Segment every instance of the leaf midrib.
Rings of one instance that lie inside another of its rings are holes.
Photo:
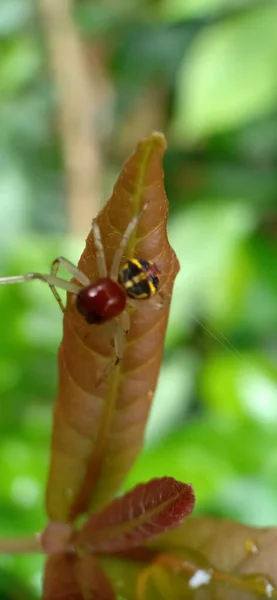
[[[87,506],[87,498],[83,498],[83,490],[86,486],[88,477],[94,482],[92,491],[90,495],[91,499],[91,504],[93,504],[93,495],[97,488],[101,475],[101,469],[103,461],[105,455],[104,451],[110,428],[115,407],[120,379],[121,366],[120,365],[116,368],[112,377],[106,398],[99,428],[99,432],[92,452],[92,459],[87,468],[84,482],[80,492],[76,499],[72,512],[75,513],[76,509],[79,505],[83,506]],[[156,138],[152,137],[145,149],[144,157],[139,166],[137,173],[137,178],[135,186],[135,192],[132,196],[132,204],[134,208],[133,212],[134,216],[139,211],[141,195],[143,188],[143,184],[149,157],[156,143]],[[132,256],[134,252],[134,248],[136,244],[136,231],[134,231],[126,248],[128,255]]]

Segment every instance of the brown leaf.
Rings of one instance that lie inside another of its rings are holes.
[[[96,553],[111,553],[129,549],[141,545],[146,541],[164,531],[178,526],[193,509],[195,500],[192,488],[189,484],[181,483],[169,477],[158,479],[152,479],[149,483],[139,485],[122,497],[115,500],[101,512],[90,517],[78,536],[75,543],[78,550],[85,550]]]
[[[129,600],[188,600],[252,600],[262,598],[277,598],[276,556],[277,528],[254,528],[222,519],[189,517],[179,528],[161,535],[148,545],[152,550],[136,548],[118,556],[101,555],[99,559],[101,566],[111,581],[117,593]],[[91,557],[87,554],[88,563]]]
[[[77,582],[75,574],[76,558],[63,555],[58,555],[60,556],[50,558],[46,563],[44,575],[43,596],[43,600],[83,600],[83,598]]]
[[[44,578],[43,600],[115,600],[116,595],[109,581],[102,570],[97,560],[92,556],[88,555],[80,558],[76,557],[70,557],[65,555],[61,555],[56,557],[51,557],[46,564]]]
[[[96,387],[100,375],[114,355],[107,327],[87,324],[75,308],[73,298],[69,296],[64,318],[64,334],[59,353],[59,390],[54,412],[51,459],[46,500],[48,514],[52,520],[61,521],[73,520],[76,516],[90,508],[99,508],[106,504],[119,488],[141,449],[144,432],[160,368],[168,316],[168,305],[156,311],[150,301],[141,301],[139,308],[131,309],[131,329],[126,337],[124,360],[100,386]],[[160,134],[155,133],[139,143],[135,153],[125,164],[116,184],[111,199],[97,217],[103,240],[109,269],[123,232],[128,224],[144,205],[148,204],[126,249],[126,257],[136,256],[155,260],[162,273],[161,288],[164,294],[170,298],[175,277],[179,269],[178,261],[168,242],[166,231],[168,204],[163,184],[162,160],[166,145],[164,137]],[[95,249],[91,232],[78,267],[92,280],[97,277]]]
[[[145,581],[145,573],[143,570],[139,577],[137,586],[139,599],[148,597],[144,593],[144,588],[148,579],[152,581],[158,591],[162,593],[162,598],[168,600],[203,600],[248,600],[253,600],[261,598],[277,598],[277,591],[269,577],[258,573],[250,575],[238,576],[237,574],[221,571],[211,566],[204,569],[195,566],[197,561],[196,557],[187,552],[183,557],[170,555],[160,555],[146,571],[147,577]]]
[[[198,570],[210,574],[210,583],[199,587],[199,594],[201,588],[201,600],[209,600],[215,598],[219,598],[223,600],[234,600],[238,597],[242,600],[249,600],[257,597],[270,598],[277,598],[277,573],[276,564],[277,528],[254,528],[228,520],[212,518],[198,518],[190,517],[178,529],[165,533],[148,545],[157,551],[170,553],[172,557],[159,559],[159,563],[171,571],[170,579],[172,580],[170,585],[184,592],[185,580],[189,591],[188,582]],[[196,591],[190,591],[188,598],[198,598],[198,591],[196,587]],[[177,592],[172,596],[172,600],[176,600],[180,597]],[[178,579],[174,576],[179,572]]]
[[[79,584],[82,591],[82,596],[84,600],[116,600],[116,594],[109,581],[106,577],[100,566],[98,561],[92,555],[87,555],[77,560],[76,573]]]

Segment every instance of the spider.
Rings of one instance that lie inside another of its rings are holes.
[[[56,288],[64,289],[74,295],[77,310],[85,319],[88,324],[101,324],[111,321],[115,322],[113,337],[115,353],[115,358],[112,364],[116,366],[123,357],[125,335],[129,332],[130,324],[130,316],[126,309],[127,305],[136,306],[136,301],[150,298],[158,292],[160,272],[155,262],[139,258],[127,259],[121,268],[120,265],[127,243],[148,203],[142,207],[138,214],[131,220],[123,234],[120,244],[114,255],[109,275],[107,268],[104,250],[100,231],[96,221],[93,221],[92,228],[99,276],[96,280],[92,281],[70,261],[63,257],[58,257],[52,262],[50,276],[38,273],[29,273],[22,275],[4,277],[0,278],[0,285],[26,282],[38,279],[48,284],[62,311],[66,310]],[[74,278],[77,283],[65,280],[57,276],[58,270],[60,266],[66,269]],[[161,302],[157,307],[163,306]]]

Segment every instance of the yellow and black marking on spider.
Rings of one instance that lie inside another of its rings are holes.
[[[128,296],[134,299],[146,299],[151,297],[156,294],[159,288],[159,280],[160,272],[157,266],[154,262],[138,258],[138,259],[133,258],[126,261],[120,270],[118,280],[119,282],[125,290]]]

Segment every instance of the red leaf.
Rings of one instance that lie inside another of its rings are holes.
[[[106,325],[88,325],[76,309],[74,299],[70,294],[64,316],[64,334],[59,353],[59,390],[54,412],[54,418],[50,467],[46,496],[47,513],[53,521],[72,521],[80,514],[92,508],[96,510],[105,506],[118,490],[142,447],[145,429],[160,369],[169,310],[169,301],[160,310],[155,310],[151,301],[141,301],[136,308],[130,308],[131,328],[125,339],[124,358],[108,379],[98,386],[99,377],[115,355]],[[126,227],[141,208],[147,205],[126,248],[125,257],[141,257],[156,261],[161,273],[161,290],[169,300],[179,265],[174,252],[168,242],[166,228],[167,224],[168,204],[164,188],[162,162],[166,144],[163,134],[154,133],[139,143],[135,152],[125,164],[116,184],[111,198],[96,219],[102,235],[108,270]],[[92,281],[98,276],[95,246],[91,232],[87,239],[86,246],[78,266]]]
[[[189,484],[181,483],[168,476],[161,479],[154,479],[145,484],[141,484],[122,497],[115,500],[101,512],[90,517],[78,535],[75,544],[78,549],[85,549],[91,552],[114,552],[123,551],[142,544],[147,540],[167,530],[178,526],[193,509],[195,500],[192,488]]]

